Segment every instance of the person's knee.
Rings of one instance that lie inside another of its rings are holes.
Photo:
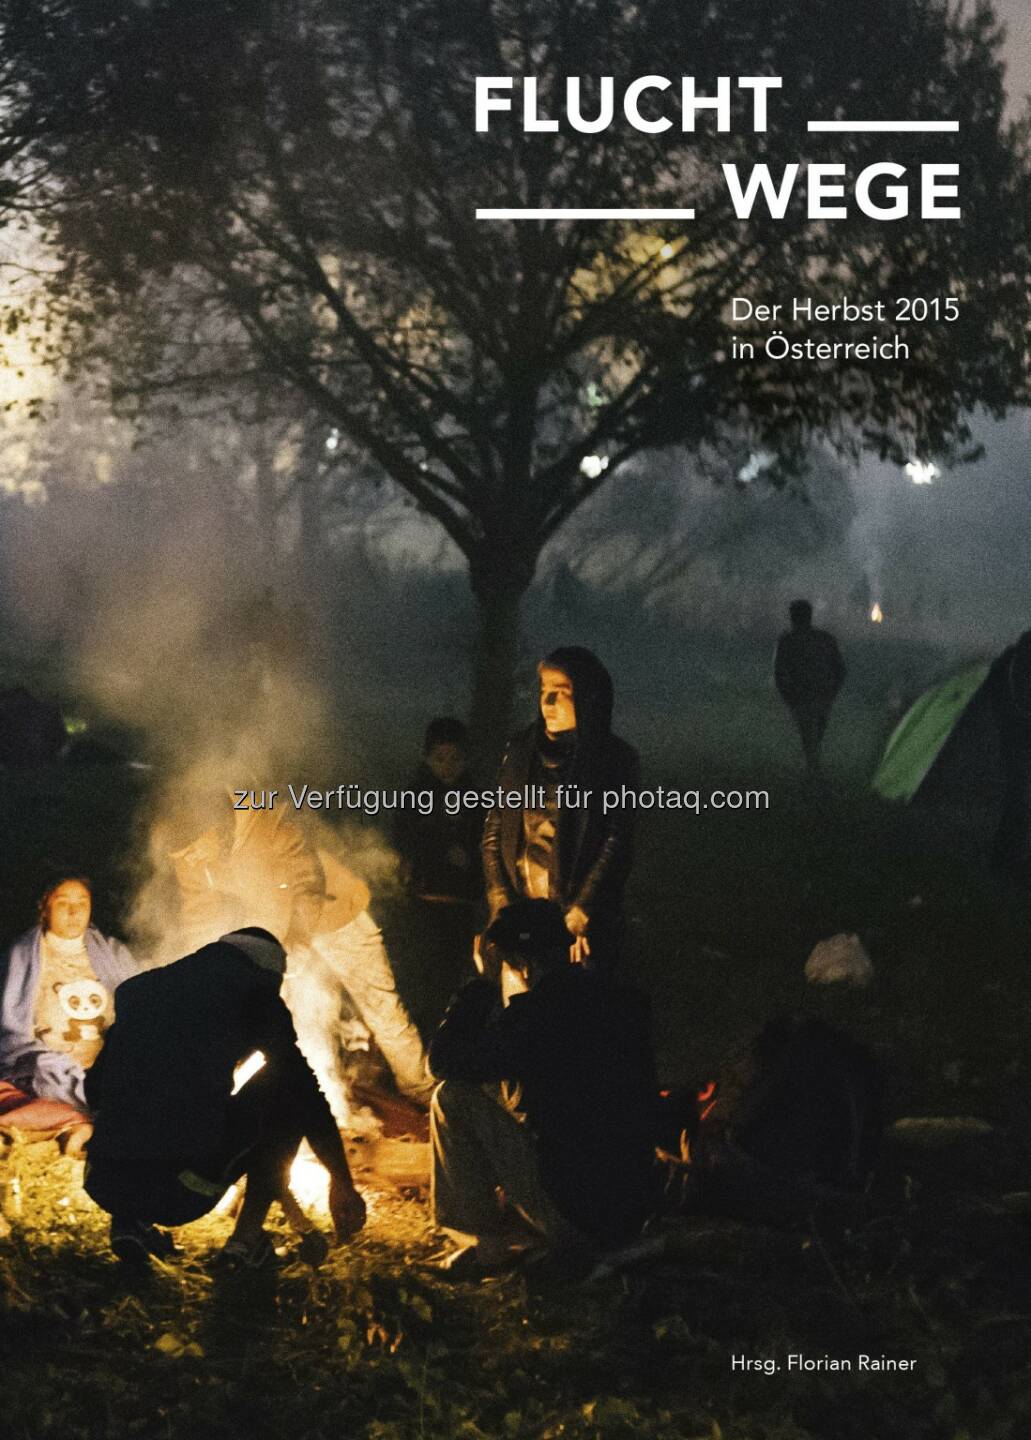
[[[457,1080],[444,1080],[435,1087],[430,1105],[431,1122],[437,1125],[452,1123],[457,1119],[467,1115],[479,1104],[483,1103],[486,1098],[480,1086]]]
[[[432,1095],[429,1110],[431,1123],[439,1125],[447,1121],[450,1107],[452,1103],[452,1092],[456,1083],[452,1081],[442,1081],[436,1087]]]

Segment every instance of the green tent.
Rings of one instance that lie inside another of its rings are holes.
[[[873,788],[886,799],[909,801],[919,788],[972,700],[983,684],[989,669],[988,661],[970,665],[925,692],[907,712],[891,736],[872,782]]]

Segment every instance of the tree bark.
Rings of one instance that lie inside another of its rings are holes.
[[[472,567],[472,587],[477,602],[479,626],[474,665],[472,702],[470,712],[470,752],[478,773],[486,783],[492,782],[511,731],[515,676],[521,635],[520,616],[522,601],[532,579],[533,570],[512,573],[503,570],[496,551],[492,547],[491,555]]]

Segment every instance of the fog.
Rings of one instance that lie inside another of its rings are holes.
[[[398,783],[415,767],[422,726],[431,713],[466,712],[476,619],[461,556],[386,483],[353,504],[324,502],[325,546],[318,573],[310,568],[290,505],[282,510],[273,554],[242,467],[204,466],[205,434],[195,426],[139,449],[115,450],[107,483],[68,480],[51,464],[44,503],[5,499],[2,538],[3,676],[61,696],[65,709],[117,729],[180,788],[189,773],[225,775],[225,783]],[[792,597],[810,596],[819,622],[838,633],[851,673],[843,703],[856,706],[856,722],[828,744],[831,765],[864,768],[903,707],[933,678],[971,657],[992,655],[1028,626],[1031,609],[1022,536],[1027,507],[1027,417],[975,422],[985,458],[916,486],[903,470],[868,461],[852,472],[818,452],[802,490],[777,491],[762,478],[715,485],[679,450],[645,455],[610,480],[546,550],[525,605],[520,704],[528,715],[534,662],[556,643],[575,641],[596,648],[614,671],[622,720],[659,759],[684,752],[720,763],[775,763],[792,741],[771,685],[770,655]],[[884,624],[870,623],[873,602],[884,608]]]
[[[476,619],[461,555],[392,485],[341,466],[300,467],[298,444],[239,429],[219,417],[138,437],[97,398],[74,392],[25,365],[5,378],[0,501],[0,679],[58,695],[66,711],[119,731],[119,744],[147,757],[175,787],[187,776],[272,774],[314,784],[398,782],[415,767],[423,721],[434,712],[466,712]],[[829,763],[864,774],[902,708],[932,679],[969,658],[993,655],[1031,623],[1025,539],[1028,506],[1028,416],[1019,413],[1001,422],[973,417],[983,458],[916,486],[903,470],[867,459],[850,471],[818,451],[802,490],[776,491],[753,462],[715,485],[680,451],[638,456],[579,511],[545,552],[524,608],[520,706],[529,715],[534,662],[553,644],[573,641],[594,646],[614,670],[620,720],[657,762],[780,763],[793,737],[771,687],[770,654],[790,599],[804,594],[841,641],[851,673],[839,709],[853,712],[828,737]],[[1011,115],[1019,113],[1031,85],[1031,17],[1022,0],[999,0]],[[42,392],[48,419],[27,418]],[[885,613],[883,625],[869,619],[875,602]]]

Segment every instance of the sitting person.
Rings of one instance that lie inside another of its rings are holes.
[[[237,1264],[255,1268],[272,1258],[272,1246],[262,1225],[273,1201],[288,1199],[289,1169],[303,1138],[330,1174],[329,1204],[338,1237],[342,1242],[365,1224],[365,1205],[355,1187],[330,1109],[297,1045],[292,1020],[279,994],[286,958],[282,945],[267,931],[249,926],[175,962],[127,981],[118,992],[119,1014],[85,1083],[95,1121],[84,1182],[87,1193],[111,1215],[111,1246],[122,1260],[144,1260],[148,1254],[167,1255],[174,1248],[169,1235],[153,1227],[185,1224],[209,1212],[233,1182],[247,1176],[245,1198],[224,1255]],[[264,1065],[234,1094],[234,1069],[258,1050]]]
[[[431,1068],[441,1081],[431,1104],[432,1202],[435,1222],[463,1243],[444,1265],[455,1275],[473,1278],[507,1266],[514,1256],[497,1199],[497,1187],[553,1250],[579,1250],[625,1242],[640,1229],[655,1199],[655,1079],[646,1001],[639,993],[569,962],[571,939],[557,903],[535,900],[517,902],[503,910],[486,932],[476,967],[497,971],[500,987],[483,976],[471,980],[454,999],[430,1049]],[[483,1086],[500,1080],[516,1087],[522,1119]]]
[[[28,1131],[57,1131],[68,1153],[78,1153],[89,1134],[89,1111],[84,1088],[85,1071],[96,1057],[114,1013],[112,996],[117,985],[137,971],[130,952],[118,941],[105,936],[91,924],[92,890],[88,879],[67,873],[46,889],[39,903],[39,923],[14,942],[0,961],[0,1124]]]

